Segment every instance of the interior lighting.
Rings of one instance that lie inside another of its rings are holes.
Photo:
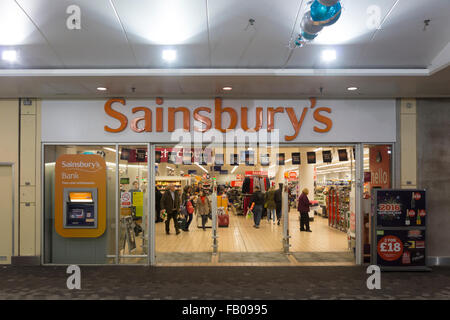
[[[165,61],[170,62],[174,61],[176,58],[176,51],[171,49],[167,49],[162,51],[162,57]]]
[[[336,60],[336,51],[334,50],[329,49],[327,50],[323,50],[322,53],[322,59],[327,62],[330,62]]]
[[[4,50],[2,53],[2,59],[6,61],[13,62],[17,60],[17,52],[14,50]]]

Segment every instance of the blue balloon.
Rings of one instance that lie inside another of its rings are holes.
[[[342,10],[340,11],[339,11],[337,15],[336,15],[330,19],[329,18],[329,22],[323,24],[323,26],[330,26],[337,22],[341,15]]]
[[[340,2],[338,2],[334,5],[332,6],[328,6],[322,5],[319,1],[315,0],[311,6],[311,17],[313,21],[315,21],[329,23],[328,19],[329,20],[338,15],[342,8]]]
[[[311,34],[304,31],[303,30],[301,34],[304,39],[309,40],[314,40],[317,36],[319,34]]]

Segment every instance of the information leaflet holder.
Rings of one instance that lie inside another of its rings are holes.
[[[426,200],[426,191],[415,189],[372,189],[372,197],[371,224],[372,228],[371,265],[378,265],[382,271],[428,271],[432,270],[426,264],[426,225],[427,221]]]

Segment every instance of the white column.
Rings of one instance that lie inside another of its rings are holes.
[[[304,188],[308,188],[309,192],[309,199],[313,201],[314,195],[314,165],[312,164],[308,164],[307,161],[306,152],[309,152],[314,150],[314,148],[312,148],[307,150],[303,149],[302,148],[301,157],[301,164],[299,167],[299,195]]]

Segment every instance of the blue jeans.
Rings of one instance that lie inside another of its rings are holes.
[[[269,222],[271,220],[275,221],[276,219],[275,220],[276,213],[276,209],[267,209],[268,213],[268,218]]]
[[[254,222],[256,226],[259,226],[262,214],[263,205],[255,205],[253,209],[253,212]]]
[[[188,214],[186,218],[187,220],[186,226],[186,230],[188,230],[191,223],[193,219],[193,214]]]

